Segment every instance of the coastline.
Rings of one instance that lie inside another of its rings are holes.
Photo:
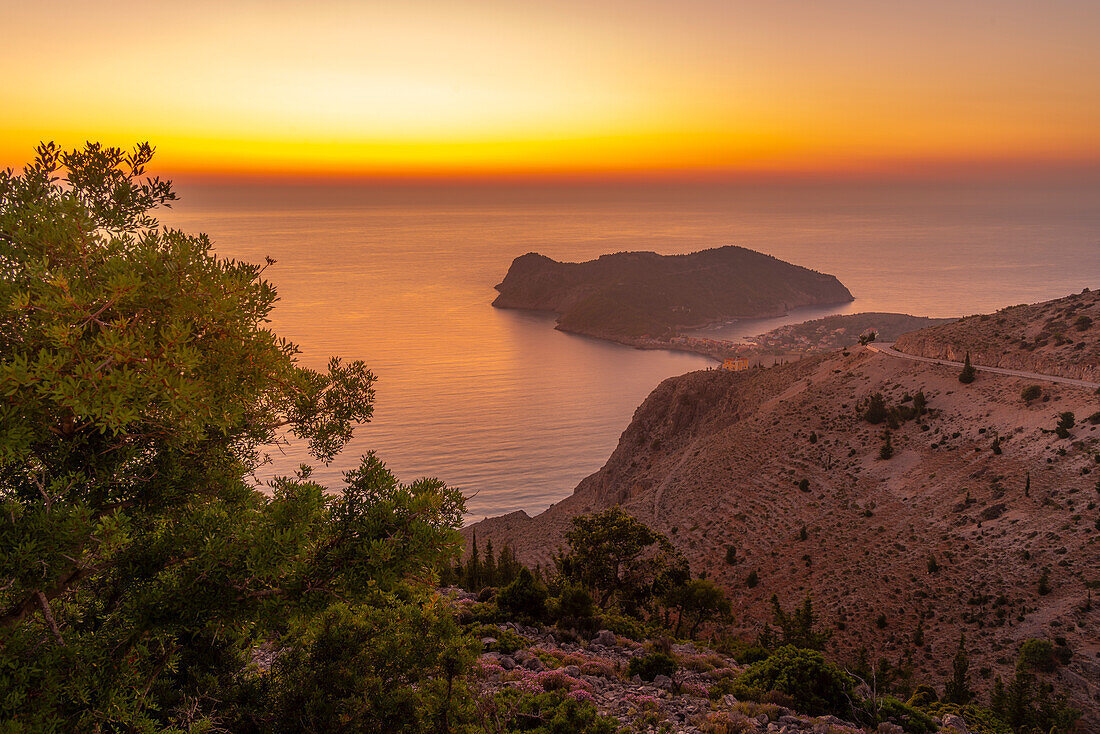
[[[940,319],[885,312],[858,312],[851,314],[836,314],[784,325],[750,336],[728,339],[700,336],[698,330],[729,321],[716,322],[700,327],[677,326],[671,336],[632,336],[611,332],[571,329],[559,323],[554,328],[564,332],[586,336],[640,349],[659,349],[697,354],[721,363],[730,358],[746,359],[751,366],[796,360],[806,356],[846,349],[860,342],[866,336],[873,333],[878,341],[894,341],[911,331],[950,322],[955,319]],[[790,316],[794,311],[788,311],[780,316]]]
[[[798,350],[776,349],[767,349],[752,343],[679,335],[663,338],[647,337],[633,337],[616,334],[604,334],[567,329],[558,324],[554,329],[567,333],[607,341],[636,349],[677,351],[700,355],[721,363],[730,358],[745,358],[750,366],[769,365],[775,361],[789,361],[801,358],[806,353]]]

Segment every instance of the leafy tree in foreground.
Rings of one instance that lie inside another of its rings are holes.
[[[144,175],[153,149],[143,144],[129,154],[92,144],[68,153],[49,143],[22,173],[0,172],[0,557],[0,731],[172,731],[248,722],[255,703],[247,669],[256,645],[288,634],[299,652],[284,664],[305,677],[313,646],[374,626],[399,637],[406,620],[418,620],[437,566],[458,551],[463,498],[434,479],[403,486],[370,454],[336,495],[309,481],[309,470],[274,482],[268,495],[257,490],[248,479],[262,460],[261,449],[288,434],[306,442],[314,459],[330,461],[371,414],[373,377],[362,363],[332,360],[324,373],[304,368],[295,361],[296,348],[266,327],[276,294],[258,266],[217,258],[207,237],[159,227],[153,212],[175,199],[169,184]],[[388,652],[362,651],[365,678],[382,675],[374,666]],[[360,714],[351,698],[343,707],[341,715]],[[314,616],[330,626],[320,632],[307,624]]]
[[[559,554],[555,559],[559,572],[564,579],[579,583],[592,591],[600,607],[604,607],[613,599],[629,609],[643,607],[670,587],[685,582],[688,577],[687,562],[664,535],[653,530],[617,507],[602,512],[573,518],[573,528],[566,534],[571,550]]]
[[[688,637],[694,637],[701,625],[713,619],[729,615],[731,606],[722,589],[709,579],[693,579],[684,584],[672,587],[665,593],[665,606],[677,610],[677,617],[674,634],[679,637],[685,620],[689,626]]]

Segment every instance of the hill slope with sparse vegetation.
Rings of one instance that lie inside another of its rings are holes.
[[[918,356],[962,361],[968,351],[974,364],[1015,369],[1100,382],[1100,291],[1087,291],[1038,304],[1012,306],[993,313],[966,317],[955,322],[903,335],[896,342],[895,349]]]
[[[979,373],[973,384],[961,384],[957,369],[904,360],[858,347],[786,365],[734,374],[717,371],[693,372],[664,381],[639,408],[605,467],[580,483],[574,494],[533,519],[519,513],[478,523],[463,532],[514,546],[521,560],[547,565],[573,517],[617,505],[664,533],[698,573],[705,573],[730,593],[742,635],[753,636],[770,617],[769,597],[777,592],[786,604],[809,592],[836,632],[830,644],[836,655],[854,658],[862,646],[874,658],[908,662],[926,676],[946,676],[951,651],[964,633],[983,696],[990,692],[995,677],[1010,678],[1016,660],[1009,652],[1033,637],[1053,640],[1065,661],[1050,672],[1094,726],[1100,724],[1100,618],[1090,599],[1100,585],[1100,509],[1100,397],[1087,389]],[[993,320],[978,317],[914,333],[916,339],[949,330],[963,343],[972,343]],[[1061,364],[1082,370],[1096,346],[1095,329],[1074,332],[1086,346],[1070,351]],[[1086,295],[1031,307],[1030,313],[1066,320],[1066,307],[1092,300]],[[1020,325],[1037,334],[1042,324]],[[1088,314],[1080,305],[1070,315]]]

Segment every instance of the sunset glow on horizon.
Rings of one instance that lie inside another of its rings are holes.
[[[73,147],[88,139],[125,147],[147,139],[158,148],[158,170],[180,175],[443,177],[682,176],[886,172],[897,174],[1015,165],[1033,169],[1100,168],[1100,4],[1065,0],[1040,5],[1016,0],[906,4],[853,0],[829,3],[613,0],[604,3],[446,2],[422,0],[400,3],[195,2],[153,6],[132,1],[89,3],[54,0],[33,4],[0,0],[5,42],[0,53],[8,72],[0,83],[0,166],[21,166],[41,139]]]

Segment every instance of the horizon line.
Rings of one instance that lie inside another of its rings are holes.
[[[1005,176],[1018,176],[1024,180],[1071,182],[1100,182],[1100,159],[1051,162],[1031,159],[953,161],[894,162],[884,162],[879,165],[831,168],[723,169],[690,169],[539,171],[441,171],[437,172],[301,171],[290,169],[252,170],[190,169],[153,171],[159,177],[190,185],[326,185],[391,186],[395,187],[527,185],[534,186],[673,185],[864,183],[973,183],[992,182],[1007,183]]]

